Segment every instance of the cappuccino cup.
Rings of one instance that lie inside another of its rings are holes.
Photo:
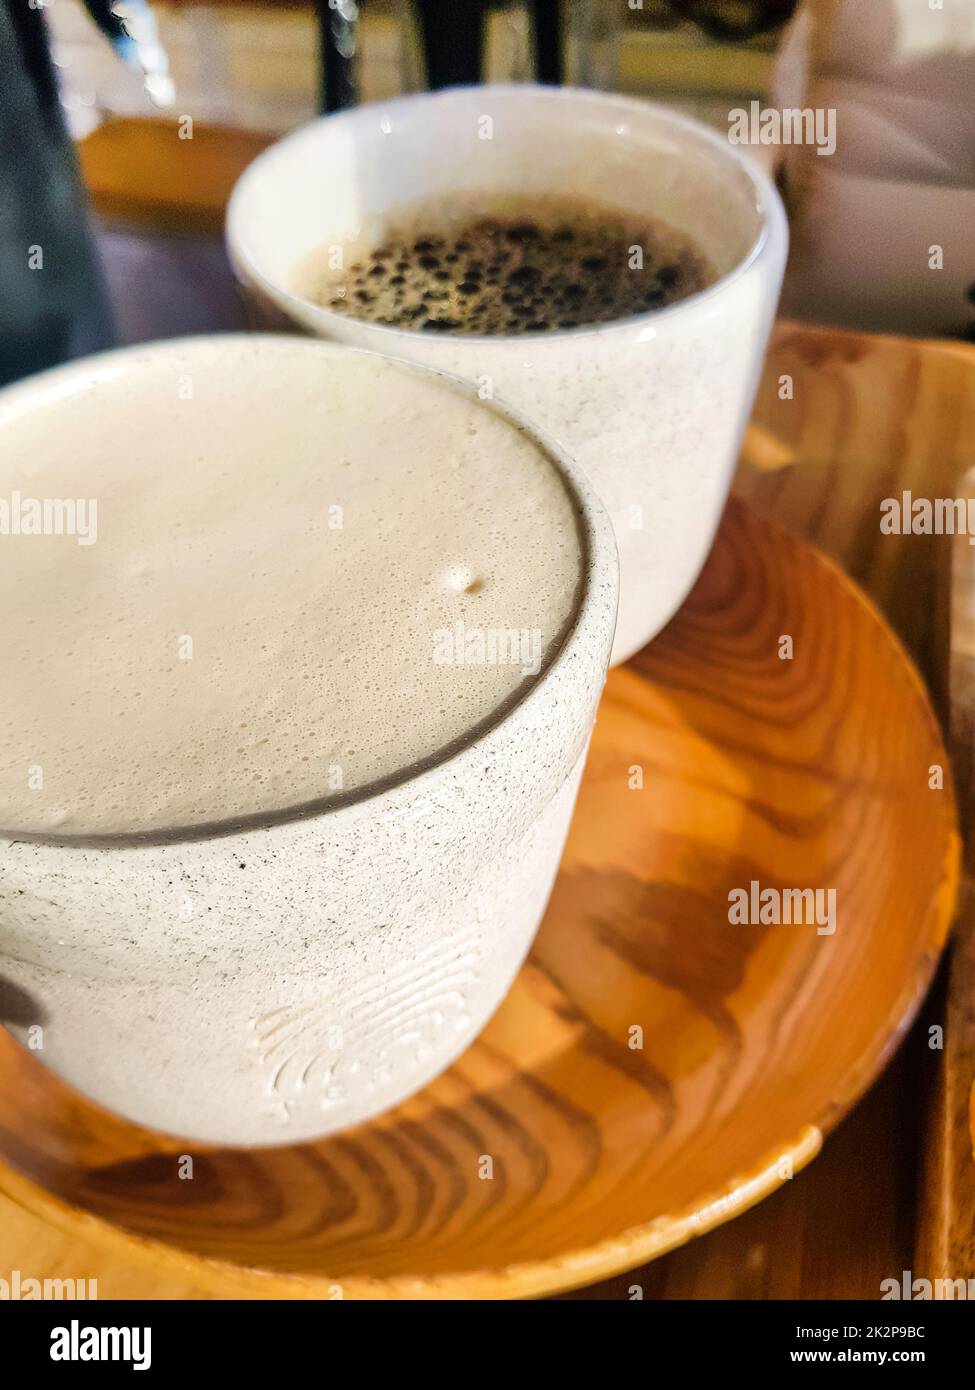
[[[7,652],[0,681],[0,978],[8,1028],[37,1058],[92,1099],[140,1124],[218,1144],[263,1145],[304,1141],[366,1119],[426,1085],[470,1043],[502,999],[534,938],[559,862],[611,648],[619,585],[612,526],[583,471],[531,423],[478,397],[472,385],[420,366],[297,337],[241,334],[180,340],[110,352],[44,373],[0,392],[0,613]]]
[[[624,661],[653,637],[676,611],[702,567],[722,511],[754,396],[782,280],[788,237],[781,201],[766,175],[727,138],[666,108],[601,92],[516,85],[452,89],[359,107],[314,121],[263,152],[240,177],[229,206],[226,229],[229,252],[256,324],[294,329],[430,365],[474,381],[481,395],[509,402],[552,435],[589,476],[613,520],[621,566],[621,598],[612,662]],[[495,200],[528,210],[567,193],[595,209],[662,224],[691,243],[709,269],[707,280],[682,298],[605,321],[512,332],[442,331],[372,321],[316,301],[303,289],[302,269],[319,248],[380,239],[402,213],[440,215],[461,204],[490,209]]]

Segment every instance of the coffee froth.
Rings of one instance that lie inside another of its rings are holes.
[[[505,335],[565,329],[623,319],[671,304],[705,287],[714,275],[690,239],[658,219],[633,215],[578,199],[547,197],[482,201],[459,194],[450,202],[389,215],[378,242],[364,238],[318,249],[299,266],[293,283],[296,293],[334,311],[384,325],[423,331]]]
[[[523,695],[556,652],[576,609],[583,569],[574,496],[541,445],[455,383],[374,357],[281,338],[229,339],[145,348],[136,377],[113,370],[113,356],[92,360],[90,375],[59,396],[44,396],[42,377],[0,399],[0,489],[54,497],[90,496],[99,502],[97,543],[85,547],[61,534],[0,535],[0,620],[7,648],[0,685],[0,828],[43,833],[106,834],[155,831],[253,817],[378,785],[442,755]]]

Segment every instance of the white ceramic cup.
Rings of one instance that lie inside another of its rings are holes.
[[[763,172],[725,137],[663,107],[594,91],[517,85],[453,89],[365,106],[315,121],[268,149],[244,172],[231,198],[226,226],[230,256],[260,323],[297,327],[337,341],[423,362],[471,379],[538,422],[585,468],[612,516],[620,554],[622,598],[612,661],[623,661],[650,640],[676,611],[703,565],[726,499],[742,434],[752,405],[782,278],[788,240],[786,219],[776,191]],[[295,271],[313,249],[382,227],[384,216],[428,201],[436,204],[458,192],[540,195],[571,194],[639,214],[652,213],[692,236],[718,275],[709,288],[671,306],[598,326],[505,337],[424,333],[362,322],[318,306],[294,293]]]
[[[298,1142],[358,1122],[396,1103],[431,1080],[469,1044],[501,1001],[532,942],[556,872],[609,659],[618,594],[618,566],[611,523],[583,472],[527,424],[517,422],[550,456],[576,499],[585,573],[577,614],[557,654],[524,695],[448,756],[328,807],[314,805],[189,832],[91,839],[9,833],[0,840],[0,999],[20,1001],[7,1026],[29,1047],[35,1023],[43,1029],[39,1059],[92,1098],[142,1124],[212,1142],[255,1145]],[[292,411],[288,374],[295,352],[319,356],[323,372],[342,349],[289,336],[230,335],[122,349],[45,373],[0,392],[0,423],[25,411],[55,411],[58,398],[110,376],[115,383],[163,356],[176,376],[190,365],[199,390],[211,374],[232,371],[242,398]],[[472,416],[491,409],[466,382],[454,383],[471,401]],[[179,908],[188,890],[208,910],[184,917]],[[108,447],[129,448],[133,442],[106,421]],[[432,375],[414,364],[393,364],[402,372]],[[240,420],[228,420],[228,449]],[[273,506],[259,524],[274,526]]]

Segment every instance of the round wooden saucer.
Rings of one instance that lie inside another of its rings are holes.
[[[506,1001],[476,1044],[435,1084],[380,1120],[311,1146],[259,1151],[208,1150],[141,1131],[88,1104],[2,1034],[0,1039],[0,1189],[50,1220],[228,1296],[421,1298],[533,1296],[585,1283],[645,1261],[742,1211],[798,1172],[889,1057],[917,1009],[945,939],[957,884],[959,838],[946,754],[922,684],[893,634],[857,588],[817,552],[731,502],[707,568],[677,618],[651,646],[609,679],[559,880],[534,950]],[[180,1177],[182,1154],[193,1157],[193,1178]]]

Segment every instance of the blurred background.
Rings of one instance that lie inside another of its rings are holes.
[[[455,80],[476,80],[461,62],[473,32],[480,32],[482,81],[530,81],[536,76],[535,30],[551,23],[559,29],[560,69],[544,73],[545,80],[608,88],[663,100],[726,128],[728,105],[767,94],[778,37],[797,0],[574,0],[561,4],[501,0],[482,4],[465,0],[367,0],[312,4],[297,0],[196,4],[170,0],[153,6],[161,45],[167,55],[178,108],[205,122],[279,134],[310,118],[329,101],[322,57],[322,29],[348,50],[360,99],[371,102]],[[108,117],[145,115],[146,102],[140,74],[117,63],[78,0],[52,0],[48,12],[65,105],[75,134],[83,134]],[[455,65],[445,76],[437,66],[452,59]],[[426,30],[440,31],[432,44]]]
[[[773,171],[786,198],[794,244],[781,307],[787,315],[825,324],[922,336],[975,337],[975,3],[971,0],[358,0],[254,0],[250,3],[125,0],[0,0],[0,69],[8,99],[0,113],[0,194],[7,209],[0,230],[11,251],[0,270],[0,380],[106,343],[238,325],[240,315],[219,242],[226,200],[239,173],[267,143],[323,111],[460,82],[533,80],[604,88],[664,103],[728,132],[733,111],[796,109],[833,124],[834,145],[754,143],[751,153]],[[20,250],[41,236],[55,253],[56,275],[31,276]],[[96,215],[94,243],[86,238],[85,193]]]

